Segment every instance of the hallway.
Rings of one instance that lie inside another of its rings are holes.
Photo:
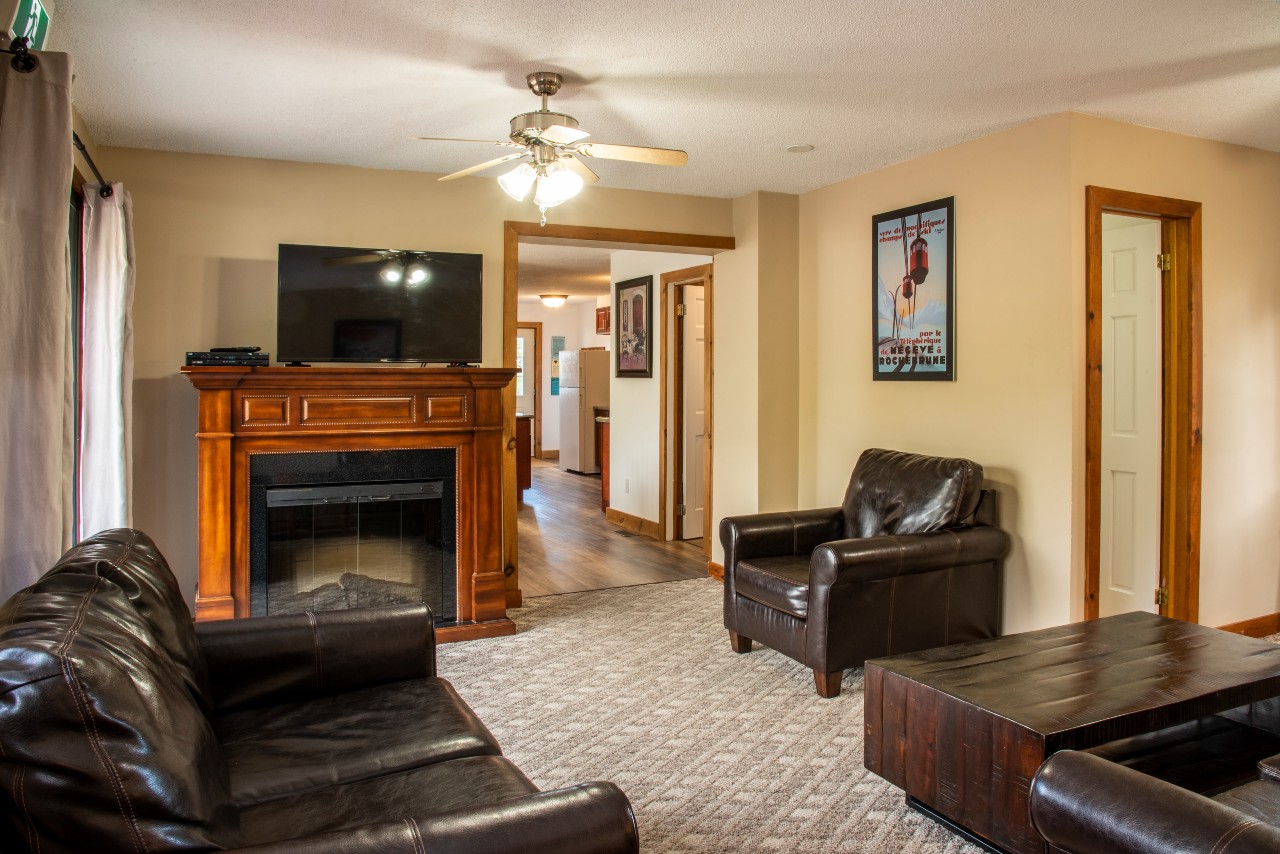
[[[562,473],[554,463],[536,459],[532,460],[532,484],[518,508],[519,565],[520,587],[525,598],[572,592],[707,577],[707,561],[701,550],[702,541],[661,542],[607,523],[600,506],[600,477]]]

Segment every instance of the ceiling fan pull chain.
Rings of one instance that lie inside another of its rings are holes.
[[[544,206],[539,206],[539,210],[541,215],[541,219],[540,226],[543,227],[547,224],[546,213],[547,208]]]

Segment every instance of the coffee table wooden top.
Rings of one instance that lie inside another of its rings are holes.
[[[1029,809],[1029,785],[1044,759],[1061,748],[1083,749],[1162,729],[1280,695],[1280,646],[1147,613],[1134,613],[866,662],[864,765],[905,791],[910,803],[1011,853],[1043,854],[1047,846],[1032,825]]]
[[[1049,750],[1090,746],[1183,722],[1280,694],[1280,645],[1145,613],[1137,612],[1004,637],[965,643],[874,661],[876,667],[905,677],[1042,735]]]

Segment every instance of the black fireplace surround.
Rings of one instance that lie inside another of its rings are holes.
[[[456,449],[448,448],[356,451],[256,453],[249,455],[250,611],[253,616],[425,602],[439,624],[457,621],[457,536]]]

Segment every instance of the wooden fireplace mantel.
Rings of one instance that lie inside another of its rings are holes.
[[[513,634],[515,625],[507,618],[502,542],[503,390],[515,375],[514,369],[349,367],[183,367],[183,372],[199,392],[198,451],[199,590],[196,601],[196,620],[228,619],[249,616],[249,460],[253,454],[449,448],[457,451],[457,624],[438,628],[440,641]]]

